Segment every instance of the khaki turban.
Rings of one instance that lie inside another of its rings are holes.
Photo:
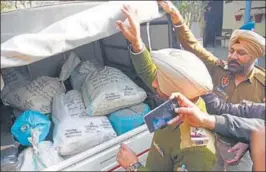
[[[231,38],[230,37],[229,48],[231,48],[234,44],[238,43],[244,46],[244,47],[253,58],[257,58],[261,57],[265,55],[265,38],[256,33],[257,32],[246,30],[238,30],[240,29],[233,31]]]
[[[161,49],[163,50],[153,51],[151,53],[153,60],[157,67],[157,78],[159,85],[160,90],[165,94],[169,96],[174,92],[179,92],[181,93],[190,99],[197,97],[212,91],[213,88],[212,79],[206,67],[202,61],[196,56],[188,51],[175,49]]]

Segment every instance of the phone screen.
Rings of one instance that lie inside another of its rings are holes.
[[[151,133],[155,131],[163,128],[167,126],[167,122],[176,117],[176,113],[174,111],[175,108],[179,106],[178,105],[176,98],[175,98],[165,102],[156,108],[145,115],[144,120],[148,128]]]

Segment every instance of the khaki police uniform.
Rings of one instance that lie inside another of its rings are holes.
[[[193,53],[199,57],[203,61],[207,67],[212,77],[213,82],[214,86],[213,92],[228,103],[240,103],[244,101],[250,101],[258,103],[264,102],[265,98],[265,69],[256,66],[249,75],[246,80],[241,83],[237,86],[235,85],[234,76],[227,71],[226,67],[223,63],[218,64],[218,58],[201,46],[187,26],[183,26],[176,29],[176,34],[179,41],[184,49]],[[229,143],[229,147],[235,145],[238,141],[222,137],[217,135],[216,145],[218,145],[217,149],[218,155],[218,160],[216,165],[215,170],[223,171],[225,167],[229,171],[235,171],[239,170],[241,171],[245,170],[252,171],[252,162],[248,151],[245,155],[244,155],[237,165],[232,165],[224,167],[224,162],[221,154],[227,154],[226,149],[221,152],[219,150],[219,144],[222,144],[218,141]]]

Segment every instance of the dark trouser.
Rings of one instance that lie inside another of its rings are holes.
[[[249,151],[247,151],[239,161],[237,164],[233,165],[228,165],[225,160],[229,160],[234,158],[234,153],[228,153],[227,151],[229,148],[234,146],[236,144],[224,142],[219,136],[217,137],[216,138],[216,145],[217,157],[217,161],[213,169],[215,171],[252,171],[253,162],[252,162]]]

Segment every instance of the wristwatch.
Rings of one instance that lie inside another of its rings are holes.
[[[142,164],[139,162],[137,162],[131,165],[124,170],[129,171],[134,172],[132,171],[136,172],[141,166],[142,168]]]

